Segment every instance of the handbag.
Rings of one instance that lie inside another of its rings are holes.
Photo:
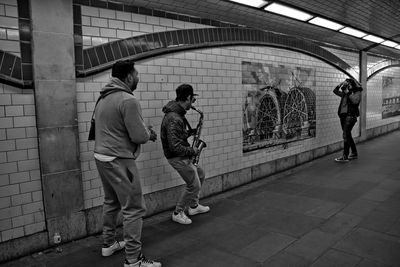
[[[89,131],[88,140],[91,141],[95,140],[95,119],[92,117]]]
[[[95,110],[97,106],[97,105],[101,98],[104,98],[102,97],[104,96],[100,95],[96,102],[95,107],[92,114],[90,127],[88,137],[88,141],[92,141],[95,140],[95,120],[94,116],[95,114]]]

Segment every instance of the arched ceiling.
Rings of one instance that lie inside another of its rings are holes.
[[[357,51],[370,48],[374,43],[307,23],[260,10],[224,0],[114,0],[112,1],[143,7],[161,10],[238,24],[262,30],[270,31],[308,39],[323,45],[333,46]],[[280,0],[268,2],[277,2],[295,7],[323,17],[380,37],[400,43],[400,0],[336,0],[332,1],[320,0]],[[400,59],[400,50],[382,45],[378,45],[369,49],[371,53],[396,59]]]

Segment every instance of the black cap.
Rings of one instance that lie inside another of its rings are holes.
[[[196,96],[199,94],[195,94],[192,86],[188,84],[183,84],[179,86],[178,86],[176,90],[176,100],[178,101],[182,101],[186,100],[188,96]]]

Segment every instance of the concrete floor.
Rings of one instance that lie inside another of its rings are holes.
[[[203,266],[207,267],[298,266],[360,266],[364,267],[381,266],[400,266],[400,130],[358,145],[360,158],[344,164],[334,162],[333,158],[341,153],[329,155],[291,170],[202,201],[211,207],[210,213],[192,217],[194,224],[186,226],[173,223],[170,219],[170,212],[161,214],[145,220],[143,235],[144,252],[149,258],[161,261],[164,267],[186,267]],[[61,254],[52,249],[3,264],[4,267],[27,266],[100,266],[123,266],[124,253],[120,252],[108,258],[100,257],[101,236],[94,236],[63,245]]]

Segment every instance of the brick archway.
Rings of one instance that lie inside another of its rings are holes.
[[[153,33],[132,37],[111,42],[83,50],[83,68],[77,68],[77,77],[85,77],[109,69],[116,60],[127,59],[139,60],[164,54],[180,51],[214,47],[240,45],[256,45],[282,48],[308,54],[321,60],[338,69],[349,76],[355,78],[356,73],[349,64],[327,50],[311,42],[285,35],[262,31],[255,29],[236,27],[218,27],[214,28],[208,28],[177,30]]]

